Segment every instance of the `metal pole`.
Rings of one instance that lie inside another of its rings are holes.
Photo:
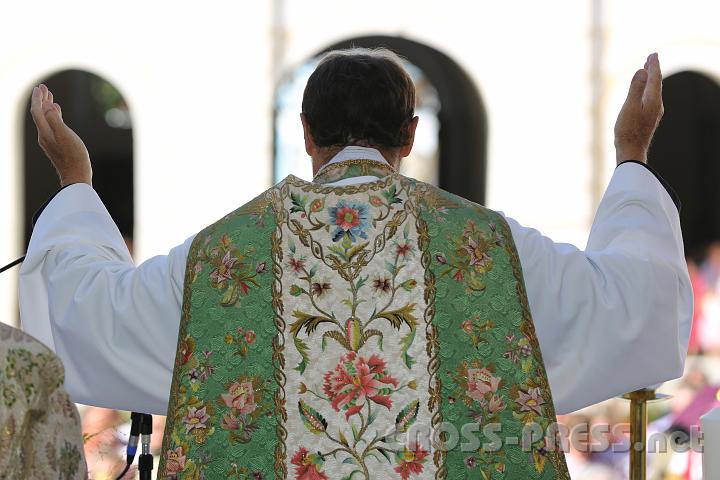
[[[654,390],[648,389],[641,389],[623,395],[623,398],[630,400],[630,461],[629,480],[646,480],[647,470],[647,402],[655,400],[662,400],[670,397],[662,394],[656,394]]]

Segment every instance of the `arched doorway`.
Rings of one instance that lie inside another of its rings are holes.
[[[134,218],[133,171],[133,143],[131,119],[127,104],[118,89],[101,77],[83,70],[64,70],[43,80],[62,107],[64,120],[84,141],[89,151],[93,167],[93,185],[116,223],[122,235],[130,242],[133,235]],[[37,143],[37,133],[29,111],[30,99],[28,98],[24,126],[24,179],[25,245],[29,240],[32,226],[31,217],[58,188],[58,179],[55,171]]]
[[[383,47],[391,49],[407,60],[406,65],[418,89],[416,113],[421,117],[414,149],[420,158],[407,160],[404,172],[479,203],[483,203],[485,199],[487,125],[485,113],[477,88],[461,67],[445,54],[428,46],[405,38],[386,36],[369,36],[351,39],[329,46],[293,72],[292,76],[278,88],[275,122],[275,179],[280,180],[289,170],[308,164],[302,143],[298,114],[305,83],[321,55],[330,50],[356,47],[371,48]],[[299,137],[299,141],[289,141],[282,134],[291,131]]]
[[[697,256],[711,243],[720,240],[720,85],[710,78],[698,72],[684,71],[665,78],[663,82],[663,99],[666,112],[658,128],[649,153],[649,162],[676,190],[682,202],[681,219],[686,255]]]

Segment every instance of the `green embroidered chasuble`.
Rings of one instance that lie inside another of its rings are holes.
[[[437,188],[392,172],[387,165],[372,160],[351,160],[326,166],[311,184],[291,176],[197,235],[188,257],[182,317],[159,478],[307,479],[344,479],[569,478],[561,450],[553,448],[554,408],[528,305],[518,257],[508,225],[500,215]],[[337,187],[322,184],[360,175],[376,175],[376,182]]]

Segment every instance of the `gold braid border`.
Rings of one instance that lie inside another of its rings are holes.
[[[313,183],[305,181],[297,177],[290,175],[284,179],[281,183],[293,186],[299,188],[304,192],[309,192],[319,194],[331,194],[333,193],[338,195],[349,194],[363,193],[363,192],[380,190],[385,188],[402,176],[397,174],[393,174],[383,178],[372,182],[343,186],[329,186],[317,183]]]
[[[549,399],[545,408],[549,420],[556,422],[557,418],[544,364],[531,313],[528,302],[520,261],[511,231],[505,219],[496,213],[505,242],[505,249],[509,256],[512,268],[516,281],[516,290],[521,304],[523,319],[521,330],[529,340],[538,369],[537,376],[540,380],[540,387],[543,397]],[[555,468],[558,480],[571,480],[564,455],[557,448],[547,453]]]
[[[187,328],[190,318],[190,311],[192,290],[191,285],[192,273],[192,269],[196,262],[197,256],[204,239],[213,229],[215,225],[213,225],[197,234],[192,243],[187,258],[183,289],[183,299],[181,319],[179,328],[178,341],[176,348],[176,356],[174,364],[170,395],[166,416],[167,420],[163,434],[163,439],[158,470],[158,477],[162,477],[166,476],[165,469],[165,458],[166,452],[170,449],[171,437],[171,429],[174,425],[175,421],[172,415],[175,411],[177,406],[178,391],[180,384],[181,370],[178,366],[181,360],[180,344],[187,335]]]
[[[318,183],[329,183],[327,177],[333,172],[337,170],[347,169],[350,166],[360,166],[362,175],[371,175],[375,173],[380,173],[383,177],[393,174],[394,170],[386,163],[375,160],[367,159],[351,159],[323,166],[314,177],[313,182]]]
[[[282,229],[288,215],[284,207],[281,185],[267,193],[267,197],[270,202],[275,215],[276,226],[271,239],[271,247],[273,262],[272,270],[274,278],[272,290],[272,304],[274,315],[274,323],[278,333],[273,342],[273,374],[278,387],[274,396],[275,414],[277,421],[276,431],[278,440],[274,451],[274,457],[276,478],[287,478],[287,470],[285,462],[287,451],[286,442],[288,434],[285,425],[287,421],[287,412],[285,407],[286,397],[285,391],[286,377],[284,370],[285,364],[284,353],[286,324],[283,318],[284,308],[282,297],[282,262],[283,258],[282,243],[283,234]]]
[[[403,180],[403,188],[408,189],[409,197],[413,199],[412,211],[416,219],[416,227],[418,238],[418,247],[421,252],[421,265],[424,270],[424,280],[425,284],[424,299],[426,306],[424,313],[426,340],[426,350],[429,360],[427,370],[430,376],[428,383],[428,408],[431,413],[431,427],[433,432],[442,423],[443,419],[440,409],[442,382],[437,376],[440,366],[439,352],[440,344],[437,328],[433,323],[435,313],[436,277],[430,268],[432,256],[429,250],[430,238],[427,222],[422,219],[417,200],[418,190],[415,185]],[[443,439],[441,434],[440,444],[433,454],[433,460],[437,470],[434,478],[441,480],[447,478],[448,472],[446,461],[446,452],[442,445]]]

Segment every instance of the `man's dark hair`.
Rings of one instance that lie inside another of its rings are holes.
[[[302,109],[315,144],[320,147],[355,145],[383,148],[397,148],[408,144],[410,135],[409,126],[414,115],[415,97],[415,87],[397,55],[386,49],[352,49],[329,52],[321,61],[308,80],[303,96]]]

